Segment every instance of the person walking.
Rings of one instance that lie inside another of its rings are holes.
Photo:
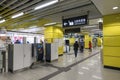
[[[90,40],[89,42],[89,50],[91,53],[92,49],[92,44]]]
[[[39,43],[37,47],[39,48],[37,48],[38,56],[38,61],[44,62],[44,49],[43,42],[44,41],[40,40],[40,45]]]
[[[78,48],[79,46],[77,41],[75,41],[74,46],[73,44],[74,50],[75,57],[77,57]]]
[[[82,39],[80,39],[80,52],[82,52],[83,54],[84,48],[84,40]]]

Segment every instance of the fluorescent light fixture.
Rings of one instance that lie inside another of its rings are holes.
[[[99,19],[98,22],[103,22],[103,19]]]
[[[100,29],[94,29],[91,31],[100,31]]]
[[[33,28],[23,29],[18,30],[18,31],[25,32],[36,32],[41,30],[42,29],[35,27],[37,28]]]
[[[55,22],[51,23],[48,23],[43,26],[48,26],[58,24]]]
[[[5,19],[1,20],[0,19],[0,23],[2,23],[6,21]]]
[[[17,31],[17,29],[12,29],[12,31]]]
[[[6,36],[6,34],[0,34],[0,36]]]
[[[116,7],[113,7],[113,11],[114,10],[118,9],[117,5]]]
[[[55,0],[48,2],[39,6],[35,7],[34,10],[42,9],[43,8],[49,6],[58,2],[58,0]]]
[[[24,28],[19,28],[19,30],[24,30]]]
[[[93,28],[98,26],[94,25],[92,26],[87,26],[83,27],[83,29],[86,28]]]
[[[28,28],[37,28],[37,26],[31,26]]]
[[[12,18],[16,18],[25,14],[22,12],[20,13],[19,13],[15,15],[12,16]]]

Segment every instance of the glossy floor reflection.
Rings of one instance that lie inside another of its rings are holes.
[[[100,54],[101,53],[97,54],[94,53],[100,52],[100,48],[97,48],[93,50],[92,53],[87,50],[86,49],[84,53],[78,53],[78,57],[76,59],[72,51],[70,53],[66,53],[62,56],[59,57],[58,61],[55,61],[51,63],[42,63],[35,65],[33,69],[29,69],[24,71],[13,73],[3,73],[1,74],[0,72],[0,80],[120,80],[120,71],[108,69],[102,67],[101,59]],[[88,57],[91,56],[90,58]]]
[[[96,48],[91,51],[93,52],[89,52],[89,50],[87,49],[84,50],[84,53],[80,53],[78,50],[78,54],[77,58],[75,58],[74,51],[72,50],[68,53],[66,53],[62,56],[60,56],[57,63],[55,62],[51,63],[54,65],[60,67],[66,67],[72,64],[85,58],[95,53],[100,52],[100,48]]]
[[[71,68],[72,69],[66,72],[63,72],[56,76],[48,80],[120,80],[120,71],[108,69],[102,67],[101,59],[100,58],[100,54],[98,54],[95,56],[90,58],[85,61],[78,64]]]

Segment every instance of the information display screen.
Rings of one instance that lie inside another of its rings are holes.
[[[65,33],[80,33],[80,28],[71,28],[69,29],[65,29]]]
[[[87,15],[83,15],[85,16],[79,16],[65,19],[62,20],[63,24],[62,22],[63,27],[71,27],[75,26],[86,25],[88,21],[87,19]]]

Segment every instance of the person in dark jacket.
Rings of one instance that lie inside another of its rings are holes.
[[[82,39],[80,39],[80,52],[83,53],[84,51],[84,40]]]
[[[38,44],[37,47],[38,57],[38,61],[44,62],[43,58],[44,54],[43,44]]]
[[[74,52],[76,58],[77,56],[78,48],[79,46],[77,41],[76,40],[73,46],[74,46]]]
[[[18,40],[16,40],[15,44],[20,44],[22,43]]]

